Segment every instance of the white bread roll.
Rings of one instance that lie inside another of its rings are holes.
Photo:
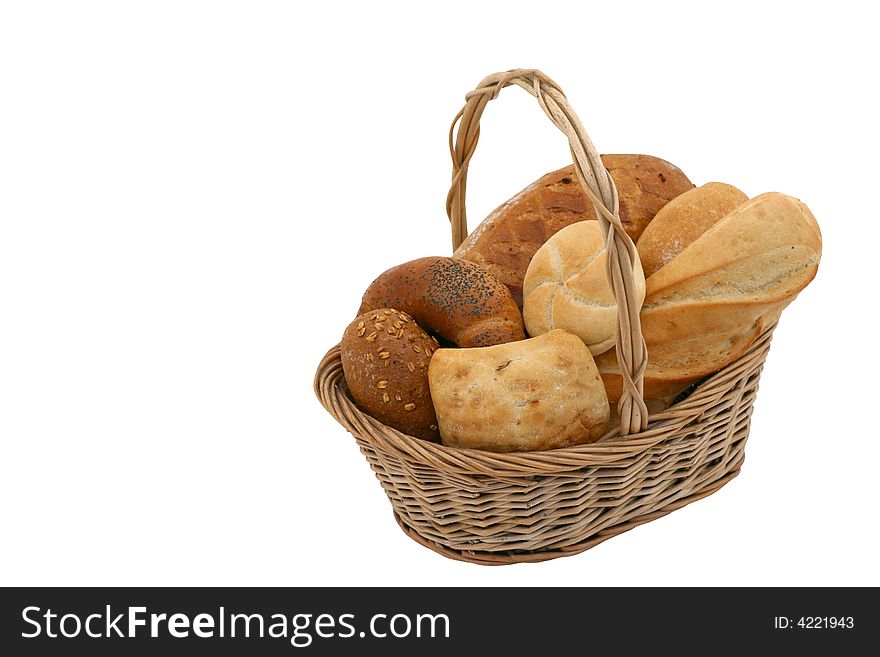
[[[561,330],[554,330],[537,337],[493,346],[476,348],[438,349],[431,359],[428,373],[429,385],[442,441],[446,446],[504,452],[548,449],[590,442],[599,438],[605,430],[609,416],[607,395],[592,356],[582,341],[574,334]]]
[[[531,336],[537,336],[553,329],[565,329],[574,333],[583,340],[593,355],[598,355],[614,346],[617,326],[617,306],[605,272],[606,257],[602,232],[598,221],[582,221],[564,228],[551,237],[534,255],[526,272],[523,289],[524,293],[523,318],[527,333]],[[637,260],[634,272],[638,303],[640,307],[645,297],[645,281],[640,262]]]

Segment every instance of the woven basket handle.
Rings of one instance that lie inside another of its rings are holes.
[[[643,381],[647,360],[647,352],[641,329],[633,272],[638,255],[633,243],[620,222],[617,190],[599,155],[559,86],[540,71],[532,69],[517,69],[488,76],[472,91],[466,95],[466,103],[454,119],[450,129],[449,142],[453,164],[452,183],[447,199],[447,213],[451,222],[453,250],[460,245],[468,234],[465,206],[467,170],[479,138],[479,122],[486,105],[508,85],[517,85],[536,97],[544,112],[568,138],[575,169],[582,188],[592,203],[605,238],[606,270],[618,307],[618,322],[616,340],[618,362],[623,381],[623,392],[618,406],[621,436],[646,430],[648,414],[643,398]]]

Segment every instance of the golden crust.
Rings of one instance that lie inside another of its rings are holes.
[[[618,319],[616,302],[606,274],[604,239],[597,221],[584,221],[568,226],[554,235],[537,251],[530,264],[524,280],[525,293],[523,311],[524,322],[529,335],[538,335],[554,328],[566,329],[578,335],[595,356],[614,346]],[[645,296],[645,281],[640,264],[637,260],[634,273],[637,302],[640,308]]]
[[[429,369],[429,380],[443,444],[451,447],[474,448],[498,452],[548,449],[589,442],[598,439],[606,428],[609,415],[608,399],[593,358],[581,340],[573,334],[562,330],[555,330],[538,337],[490,347],[467,349],[441,349],[433,356]]]
[[[737,188],[724,183],[710,182],[686,192],[673,199],[662,208],[646,228],[639,239],[637,245],[645,276],[649,276],[666,264],[708,229],[749,199]]]

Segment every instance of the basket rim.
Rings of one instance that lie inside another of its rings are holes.
[[[612,427],[599,441],[557,449],[501,453],[469,448],[450,447],[416,438],[384,424],[358,409],[339,383],[344,381],[338,344],[330,349],[321,360],[314,378],[314,392],[325,409],[357,439],[366,441],[379,452],[389,453],[411,464],[466,475],[486,475],[500,477],[555,474],[592,466],[606,466],[637,455],[673,436],[718,403],[731,403],[725,396],[748,369],[763,366],[776,322],[765,328],[751,346],[736,359],[701,381],[689,396],[659,413],[650,415],[646,431],[620,437],[619,427]]]

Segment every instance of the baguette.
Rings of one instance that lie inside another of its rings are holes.
[[[662,268],[646,279],[646,297],[641,314],[643,332],[648,345],[728,330],[753,323],[761,315],[785,306],[815,277],[821,255],[821,234],[816,220],[805,204],[786,194],[770,192],[749,200],[704,233]]]
[[[686,192],[673,199],[662,208],[643,232],[636,245],[646,277],[651,275],[671,260],[708,229],[749,199],[737,188],[724,183],[710,182]]]
[[[646,399],[664,399],[686,388],[689,384],[731,362],[747,350],[762,331],[777,320],[782,311],[816,275],[821,255],[821,233],[814,217],[805,204],[790,196],[774,192],[761,195],[743,204],[705,232],[668,263],[646,279],[646,298],[640,314],[641,324],[648,351],[644,394]],[[616,354],[614,349],[596,358],[612,402],[618,400],[621,386]]]
[[[644,397],[647,402],[661,402],[667,407],[672,400],[695,381],[727,365],[743,354],[755,341],[767,323],[763,317],[749,325],[715,333],[707,333],[690,338],[664,343],[656,343],[648,348],[648,363],[644,378]],[[595,361],[603,381],[610,402],[616,403],[622,395],[622,384],[617,361],[616,348],[595,357]]]

